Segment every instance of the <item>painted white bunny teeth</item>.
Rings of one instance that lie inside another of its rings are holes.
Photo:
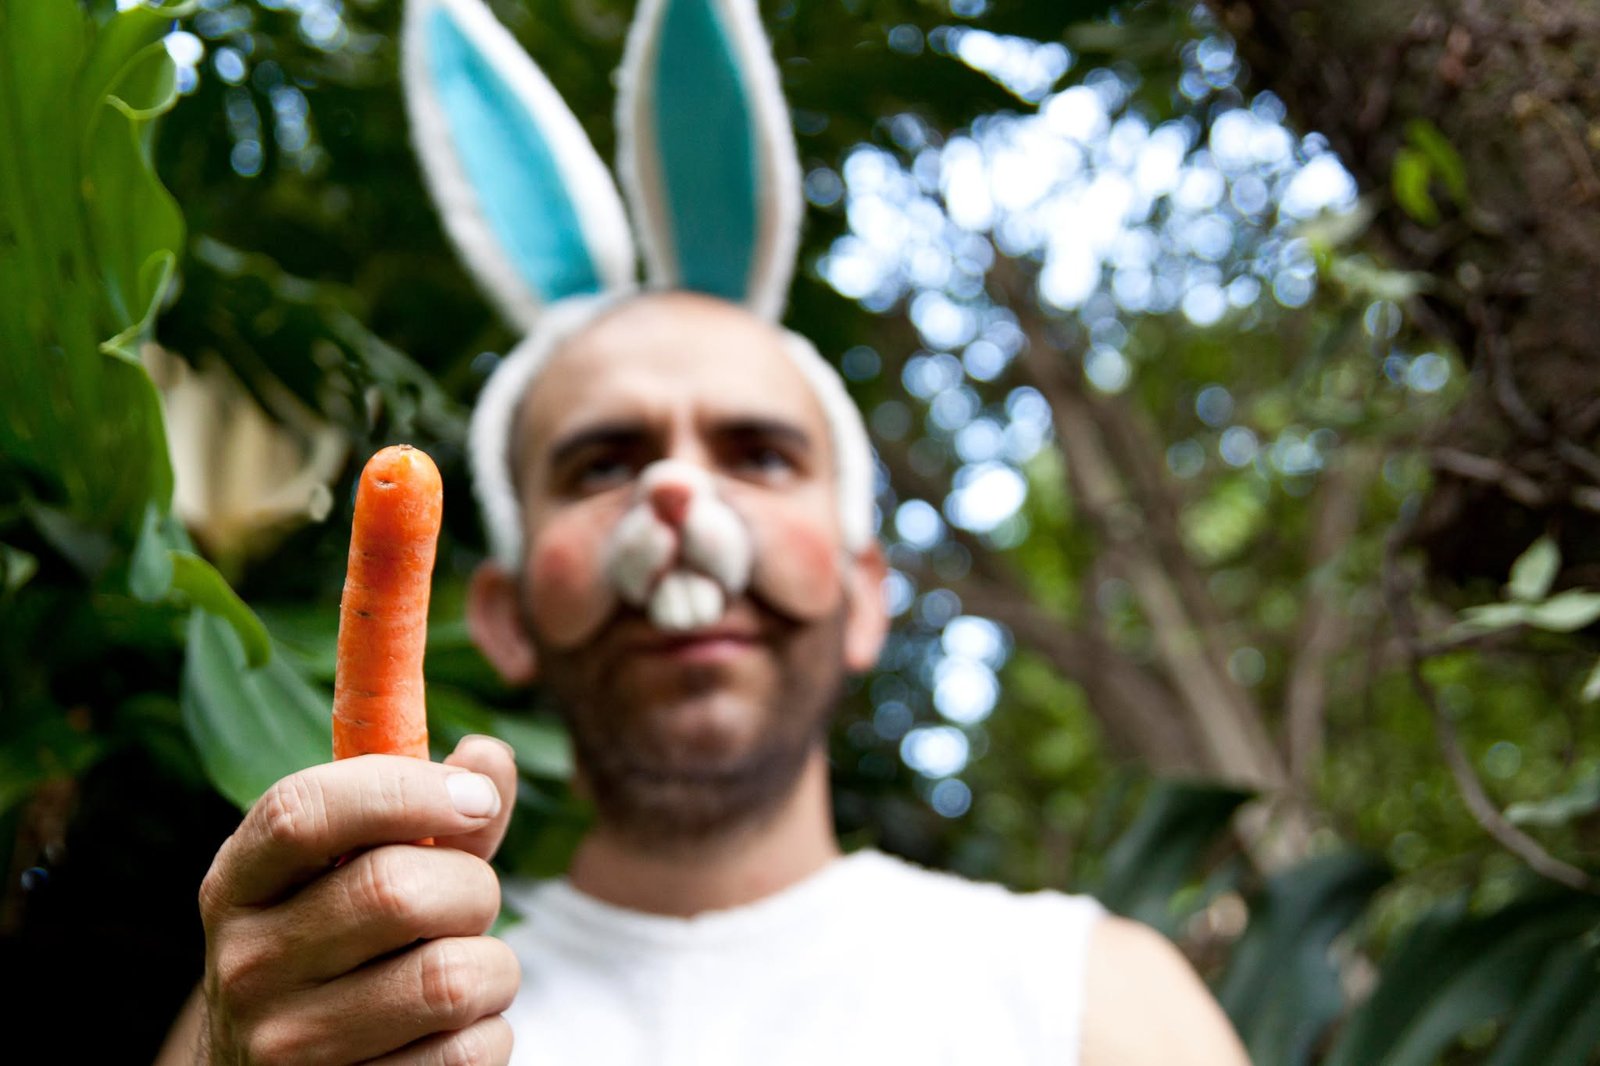
[[[720,587],[712,580],[702,575],[686,571],[675,571],[662,577],[650,599],[649,610],[652,623],[658,628],[670,632],[685,632],[707,627],[719,621],[724,611],[725,597]]]
[[[694,628],[702,628],[710,626],[721,620],[725,610],[726,600],[723,590],[715,581],[696,575],[689,575],[695,579],[689,583],[690,598],[693,608]]]

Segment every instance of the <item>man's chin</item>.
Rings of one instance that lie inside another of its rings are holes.
[[[641,701],[632,705],[626,722],[614,722],[607,735],[574,735],[579,763],[602,825],[643,845],[697,844],[759,824],[780,806],[793,789],[818,736],[812,730],[785,730],[780,722],[766,720],[766,705],[717,692],[668,700]]]
[[[796,785],[808,752],[780,749],[757,752],[727,752],[698,747],[629,756],[619,753],[587,759],[582,772],[603,827],[647,850],[664,851],[730,838],[761,825],[777,811]]]
[[[734,772],[739,764],[750,756],[760,742],[764,724],[759,718],[759,710],[742,702],[713,695],[708,697],[692,697],[640,707],[639,745],[656,756],[651,760],[664,773],[716,774]]]

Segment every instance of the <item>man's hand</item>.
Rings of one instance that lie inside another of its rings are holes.
[[[200,909],[208,943],[199,1062],[308,1065],[357,1063],[505,1063],[512,1047],[509,1026],[499,1015],[515,997],[520,978],[518,963],[505,944],[484,935],[499,911],[499,881],[487,861],[502,840],[515,793],[516,771],[508,748],[489,738],[468,737],[444,764],[376,754],[315,767],[280,780],[259,800],[220,850],[200,889]],[[405,843],[429,837],[438,842],[430,847]]]

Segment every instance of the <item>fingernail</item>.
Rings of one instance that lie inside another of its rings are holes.
[[[500,806],[500,797],[494,783],[484,775],[468,772],[447,775],[445,783],[453,806],[460,814],[469,817],[491,817],[498,813]]]

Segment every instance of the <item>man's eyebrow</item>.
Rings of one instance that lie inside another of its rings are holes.
[[[729,437],[746,437],[776,440],[801,450],[810,450],[814,444],[811,434],[796,424],[779,419],[756,416],[741,416],[718,421],[716,431],[719,435]]]
[[[549,449],[550,465],[558,466],[584,450],[597,447],[636,445],[646,437],[646,429],[638,423],[620,421],[600,423],[577,430],[557,439]]]

